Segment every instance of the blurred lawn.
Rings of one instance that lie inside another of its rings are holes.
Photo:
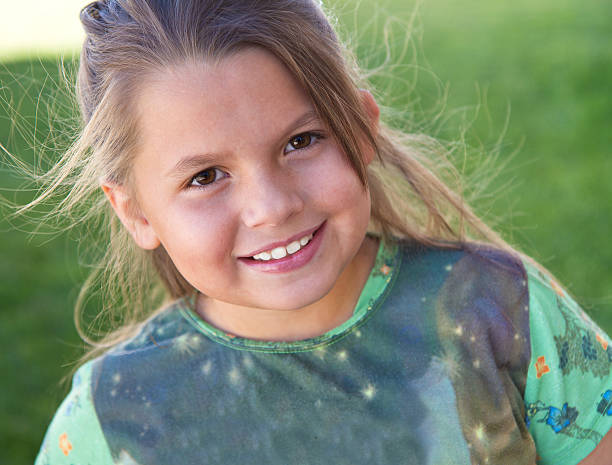
[[[445,138],[455,138],[461,115],[471,115],[475,104],[486,95],[487,110],[481,109],[468,138],[492,148],[504,125],[509,103],[512,112],[499,161],[504,162],[524,138],[522,149],[512,158],[497,180],[501,185],[510,179],[512,188],[501,191],[494,202],[478,203],[481,213],[504,219],[500,226],[506,237],[547,266],[574,294],[583,305],[606,330],[612,333],[612,247],[609,242],[612,218],[612,130],[612,91],[611,2],[595,1],[584,4],[562,0],[498,2],[436,0],[422,4],[416,31],[424,30],[422,49],[418,62],[425,70],[419,72],[414,91],[408,86],[392,86],[393,97],[382,101],[429,115],[437,101],[436,82],[427,69],[432,70],[443,85],[451,83],[446,113],[451,121],[438,133]],[[27,234],[11,229],[5,220],[0,221],[0,294],[3,303],[0,315],[0,336],[4,344],[0,370],[5,373],[0,400],[0,463],[32,463],[49,420],[65,392],[56,383],[67,370],[62,365],[78,356],[80,344],[71,320],[72,308],[82,274],[77,261],[76,244],[60,236],[50,240],[42,235],[29,240]],[[7,114],[0,111],[0,143],[29,161],[35,152],[32,135],[35,120],[40,142],[48,130],[44,109],[46,96],[55,92],[53,82],[46,82],[36,120],[39,85],[47,78],[57,79],[56,61],[4,62],[0,68],[0,98],[12,98],[11,106],[19,108],[27,137],[21,137]],[[334,1],[345,31],[359,30],[356,41],[358,55],[371,64],[380,63],[380,54],[371,55],[383,47],[382,19],[389,11],[406,20],[412,11],[412,3],[388,0],[376,9],[364,1],[355,16],[342,0]],[[5,189],[20,185],[3,164],[0,170],[0,186]],[[412,66],[394,70],[412,82]],[[399,46],[403,39],[402,28],[396,27],[392,40]],[[381,18],[372,22],[373,11],[379,11]],[[409,52],[405,63],[414,63]],[[453,111],[467,106],[467,113]]]

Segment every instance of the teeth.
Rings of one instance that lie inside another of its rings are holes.
[[[292,254],[298,251],[301,247],[300,242],[296,241],[293,242],[287,245],[286,249],[288,254]]]
[[[279,259],[284,257],[287,255],[287,251],[285,247],[276,247],[278,248],[274,248],[271,252],[272,258],[277,259]]]
[[[253,256],[254,259],[259,260],[267,261],[271,259],[277,259],[284,258],[285,256],[293,254],[300,250],[302,247],[309,243],[312,238],[312,234],[303,237],[297,241],[292,242],[285,247],[277,247],[269,251],[262,252]]]

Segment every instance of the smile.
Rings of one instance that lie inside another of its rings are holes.
[[[267,261],[273,259],[279,259],[283,258],[288,255],[291,255],[297,252],[303,247],[309,243],[313,236],[313,234],[310,234],[290,243],[286,247],[280,246],[273,249],[256,254],[252,258],[256,260],[260,260]]]
[[[258,251],[252,255],[238,258],[239,262],[254,270],[270,273],[285,273],[300,268],[310,262],[314,257],[323,239],[326,224],[325,220],[320,226],[303,232],[289,239],[290,242],[283,245],[278,243],[268,245],[265,250]]]

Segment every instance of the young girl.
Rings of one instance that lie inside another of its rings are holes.
[[[102,342],[74,377],[73,387],[49,428],[36,464],[336,464],[605,464],[612,453],[612,346],[609,339],[541,268],[506,245],[437,177],[426,160],[429,148],[423,138],[395,133],[379,122],[379,111],[316,1],[308,0],[102,0],[85,7],[81,16],[87,35],[81,56],[78,91],[83,118],[82,136],[50,174],[50,186],[38,202],[68,185],[62,210],[86,203],[92,217],[102,211],[110,219],[109,240],[99,274],[124,296],[111,303],[124,312],[125,325]],[[169,303],[151,314],[156,277]]]

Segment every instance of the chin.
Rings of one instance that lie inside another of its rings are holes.
[[[315,288],[309,287],[303,289],[290,291],[281,295],[268,296],[263,301],[262,299],[260,308],[274,310],[293,311],[302,309],[317,302],[327,295],[331,290],[333,285],[322,286],[322,285]]]

